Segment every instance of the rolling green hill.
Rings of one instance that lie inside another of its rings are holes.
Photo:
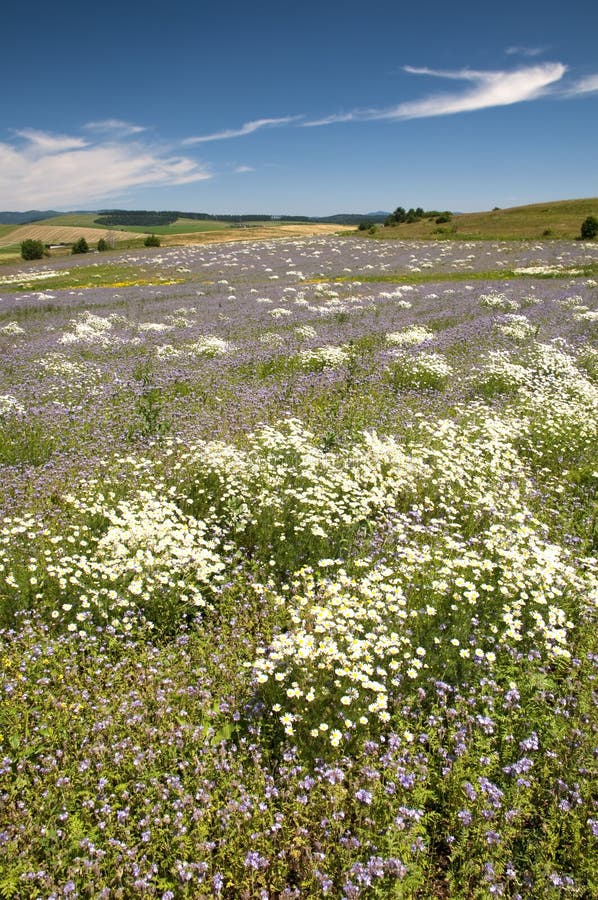
[[[579,237],[581,224],[588,215],[598,216],[598,198],[581,199],[549,202],[484,212],[455,214],[449,223],[437,224],[433,218],[379,229],[374,237],[380,239],[503,239],[507,240],[528,239],[574,239]]]

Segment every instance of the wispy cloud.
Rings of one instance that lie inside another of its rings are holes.
[[[504,51],[508,55],[518,55],[528,57],[536,57],[547,51],[548,47],[540,47],[532,46],[534,47],[522,46],[510,46]]]
[[[146,130],[145,127],[117,119],[105,119],[107,120],[94,121],[87,123],[83,126],[85,129],[93,132],[117,134],[120,136],[129,136],[140,133]]]
[[[87,146],[87,141],[82,138],[73,136],[53,134],[31,129],[24,129],[13,132],[19,137],[24,139],[27,143],[31,152],[40,152],[46,154],[60,153],[68,150],[81,149]]]
[[[241,174],[254,172],[255,170],[253,167],[245,165],[238,165],[232,170],[236,174]]]
[[[566,96],[572,97],[582,95],[598,92],[598,74],[594,74],[585,77],[576,82],[565,91]]]
[[[15,209],[41,208],[49,206],[70,207],[116,195],[135,187],[183,185],[211,178],[210,172],[191,158],[174,154],[162,148],[146,143],[119,140],[101,141],[87,141],[76,136],[56,135],[40,131],[22,130],[18,134],[21,140],[16,142],[0,142],[0,196],[5,207]]]
[[[450,115],[458,113],[514,104],[535,99],[543,95],[551,85],[560,80],[566,72],[566,66],[560,63],[547,63],[506,71],[481,71],[468,69],[452,70],[438,70],[406,66],[403,70],[411,74],[431,76],[446,79],[470,82],[472,86],[458,93],[435,94],[418,100],[403,102],[393,107],[356,110],[302,123],[303,127],[311,127],[349,121],[398,120]]]
[[[251,134],[261,129],[279,126],[289,124],[303,118],[297,115],[274,118],[264,118],[251,121],[244,124],[239,128],[235,129],[229,129],[201,136],[187,138],[182,143],[186,145],[190,145],[239,137]]]

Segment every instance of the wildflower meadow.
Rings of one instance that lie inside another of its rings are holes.
[[[8,269],[0,277],[0,655],[4,672],[0,703],[0,899],[229,898],[343,898],[555,900],[598,897],[596,777],[596,604],[598,593],[598,247],[595,242],[419,242],[320,237],[170,248],[51,260]]]

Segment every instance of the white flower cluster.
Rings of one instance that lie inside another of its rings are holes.
[[[55,270],[43,269],[37,272],[23,272],[5,276],[0,276],[0,286],[24,283],[28,283],[58,277],[65,277],[69,274],[69,270]]]
[[[201,336],[198,340],[184,346],[183,351],[192,356],[214,357],[224,355],[231,352],[234,349],[231,343],[219,337],[213,335]]]
[[[507,312],[510,311],[515,311],[519,309],[519,303],[503,294],[498,292],[494,292],[492,293],[484,294],[480,295],[479,302],[481,307],[485,308]]]
[[[86,310],[79,318],[71,321],[72,330],[64,333],[60,339],[60,343],[66,344],[79,343],[98,344],[106,346],[114,342],[114,338],[108,333],[112,330],[113,322],[109,319],[98,316]]]
[[[408,346],[420,344],[430,340],[434,337],[434,333],[425,326],[421,325],[414,325],[399,332],[394,332],[386,334],[386,342],[394,346]]]
[[[416,355],[409,355],[400,350],[392,351],[390,358],[391,362],[390,371],[392,380],[396,387],[417,388],[430,388],[441,389],[446,383],[453,371],[450,365],[442,354],[430,352],[423,352]]]
[[[21,416],[25,414],[25,407],[13,396],[9,394],[0,395],[0,417],[15,416]]]
[[[17,336],[25,333],[25,330],[16,322],[10,322],[0,328],[0,333],[10,336]]]
[[[300,352],[300,359],[302,367],[311,372],[320,372],[326,369],[336,369],[341,367],[347,363],[350,357],[348,350],[345,346],[333,346],[329,345],[310,350]]]
[[[536,327],[532,325],[525,315],[517,314],[509,314],[504,316],[501,320],[495,323],[494,328],[497,333],[516,341],[526,341],[536,333]]]

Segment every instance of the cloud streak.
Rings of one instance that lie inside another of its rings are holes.
[[[519,103],[536,99],[546,93],[550,86],[562,79],[567,67],[560,63],[547,63],[506,71],[482,71],[466,69],[454,70],[438,70],[406,66],[403,70],[410,74],[430,76],[452,80],[469,82],[471,86],[457,93],[436,94],[417,100],[404,102],[392,107],[356,110],[302,123],[303,127],[314,127],[343,122],[384,120],[393,121],[450,115]]]
[[[519,55],[529,57],[536,57],[547,51],[547,47],[537,47],[515,46],[510,46],[504,51],[508,55]]]
[[[571,97],[580,96],[598,92],[598,73],[584,77],[572,85],[565,93],[566,96]]]
[[[121,136],[129,136],[140,133],[146,130],[143,126],[139,126],[119,119],[105,119],[107,120],[93,121],[88,123],[83,126],[86,130],[102,133],[112,133]]]
[[[87,141],[79,137],[60,135],[31,130],[23,130],[17,133],[21,141],[17,143],[0,142],[0,195],[4,204],[11,209],[40,208],[54,206],[67,208],[117,195],[136,187],[183,185],[211,178],[210,172],[191,158],[174,154],[146,143],[118,141]]]
[[[237,129],[229,129],[201,136],[187,138],[183,142],[184,145],[191,145],[208,142],[224,140],[249,135],[261,129],[275,127],[292,123],[303,117],[294,115],[276,118],[263,118],[247,122]]]

